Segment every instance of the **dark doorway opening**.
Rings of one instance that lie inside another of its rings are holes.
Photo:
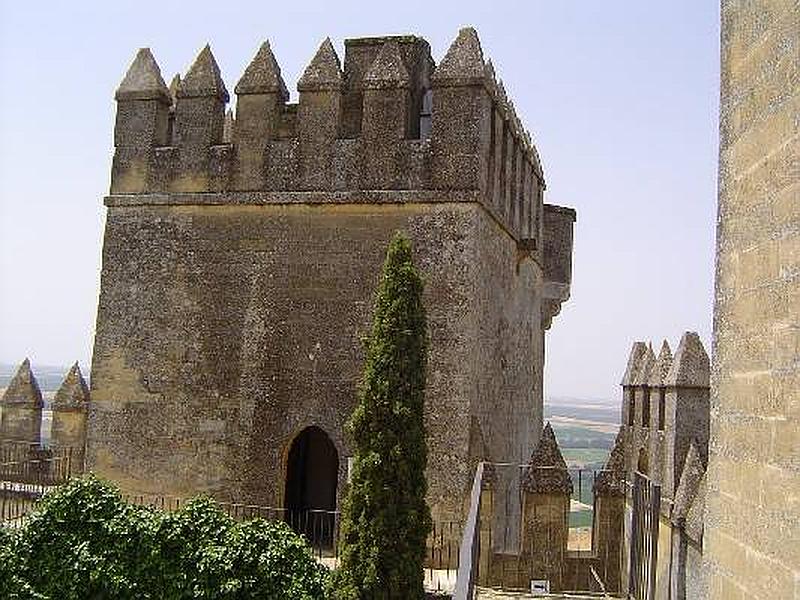
[[[326,433],[318,427],[312,426],[303,430],[293,441],[288,456],[285,496],[286,522],[297,532],[305,535],[314,547],[321,546],[330,547],[335,539],[337,522],[336,513],[336,496],[338,480],[339,459],[336,447]]]
[[[636,470],[643,475],[648,476],[649,474],[649,457],[646,449],[643,448],[639,451]]]

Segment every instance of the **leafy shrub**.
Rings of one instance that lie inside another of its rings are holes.
[[[256,598],[311,600],[322,599],[328,571],[316,562],[304,541],[284,524],[257,519],[237,524],[210,499],[202,497],[189,501],[181,510],[171,513],[126,503],[117,489],[91,476],[74,481],[46,495],[35,512],[17,533],[0,529],[0,597],[23,600],[150,599],[231,599]]]

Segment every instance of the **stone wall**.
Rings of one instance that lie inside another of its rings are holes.
[[[339,495],[343,492],[351,448],[345,431],[362,368],[361,340],[370,327],[373,295],[388,242],[398,229],[412,238],[416,262],[425,278],[431,352],[426,400],[429,459],[429,499],[435,520],[459,520],[477,461],[525,462],[541,431],[544,331],[553,313],[542,305],[546,289],[558,288],[550,299],[555,311],[570,293],[573,209],[543,205],[544,180],[535,149],[472,29],[463,29],[437,67],[424,40],[409,36],[347,40],[344,70],[329,39],[323,42],[298,83],[299,105],[287,104],[286,86],[268,43],[264,43],[236,86],[237,115],[222,118],[229,97],[209,47],[204,48],[186,75],[168,90],[149,50],[141,49],[116,93],[118,110],[94,354],[87,459],[89,467],[134,492],[183,496],[205,490],[225,499],[283,506],[288,449],[299,432],[312,424],[326,431],[339,453]]]
[[[651,522],[658,528],[656,542],[653,546],[655,559],[652,564],[653,597],[660,600],[694,598],[686,591],[699,589],[702,574],[697,571],[703,543],[702,513],[705,505],[704,494],[700,492],[707,462],[709,435],[709,358],[698,335],[687,331],[682,337],[673,358],[668,342],[664,340],[657,358],[650,344],[635,342],[632,347],[622,382],[622,422],[618,439],[622,444],[621,458],[627,482],[624,506],[624,534],[622,538],[622,590],[628,590],[631,585],[629,578],[631,572],[633,523],[635,519],[632,485],[636,471],[648,478],[659,495],[659,516]],[[638,572],[647,572],[648,566],[643,563]]]
[[[110,206],[108,218],[92,380],[89,462],[92,468],[134,492],[185,495],[204,489],[222,497],[281,505],[286,452],[293,437],[306,425],[319,425],[330,435],[342,458],[351,454],[343,428],[353,406],[362,363],[360,339],[369,329],[373,294],[388,240],[396,229],[405,231],[413,241],[416,261],[425,278],[431,346],[426,419],[430,456],[429,497],[442,514],[460,511],[462,492],[468,487],[476,457],[490,456],[497,461],[520,461],[535,441],[529,422],[541,417],[541,363],[534,369],[541,343],[536,297],[542,271],[533,259],[518,256],[515,243],[479,205],[463,203],[405,204],[401,205]]]
[[[710,598],[797,597],[800,592],[800,508],[796,498],[800,483],[800,402],[800,182],[798,178],[800,91],[800,8],[795,0],[750,1],[722,0],[722,82],[721,86],[719,198],[711,434],[705,557],[708,568]]]

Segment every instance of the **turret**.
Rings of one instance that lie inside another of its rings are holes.
[[[574,209],[548,204],[543,207],[544,223],[541,253],[537,252],[541,259],[543,265],[544,283],[543,296],[541,308],[543,328],[549,329],[553,318],[559,314],[562,305],[570,296],[572,272],[573,227],[576,219],[576,214]],[[523,240],[522,248],[532,251],[531,243],[535,244],[535,240]]]
[[[225,118],[225,105],[228,101],[229,96],[221,77],[219,68],[209,46],[207,44],[201,51],[178,87],[175,114],[175,136],[179,154],[179,170],[171,182],[173,191],[190,192],[208,191],[212,187],[209,175],[214,172],[213,163],[216,157],[212,152],[212,147],[222,144]]]
[[[235,89],[237,96],[237,111],[233,138],[236,147],[237,167],[235,175],[235,187],[240,190],[260,190],[266,187],[267,166],[265,164],[269,142],[276,138],[280,123],[282,109],[288,100],[289,95],[278,64],[268,42],[264,42],[238,82]]]
[[[114,133],[115,154],[112,168],[111,193],[138,193],[148,190],[153,168],[154,148],[168,144],[168,126],[171,97],[149,48],[141,48],[137,54],[115,94],[117,112]]]
[[[380,51],[364,77],[363,86],[363,113],[361,133],[362,141],[363,171],[362,186],[366,189],[393,189],[399,186],[405,173],[400,164],[403,154],[402,142],[406,139],[410,108],[410,92],[411,80],[402,58],[399,44],[393,39],[383,44]]]
[[[72,367],[63,381],[54,398],[52,405],[52,423],[50,441],[50,446],[56,450],[65,450],[70,458],[69,470],[74,473],[82,473],[83,467],[87,428],[87,417],[89,398],[89,391],[77,362]]]
[[[670,517],[673,529],[672,534],[669,583],[671,588],[670,598],[682,599],[692,597],[691,590],[692,581],[687,581],[687,576],[696,570],[697,557],[702,553],[706,498],[706,464],[701,460],[697,442],[693,440],[687,453],[678,487],[675,492],[674,504]]]
[[[37,446],[41,443],[41,434],[42,410],[44,403],[39,385],[31,369],[30,361],[26,358],[19,367],[0,400],[2,407],[2,415],[0,419],[0,441],[24,442]]]
[[[663,485],[664,493],[671,497],[678,484],[690,445],[695,440],[701,461],[706,464],[708,453],[710,406],[709,358],[697,333],[687,331],[682,337],[674,357],[672,365],[664,380],[666,403],[666,423],[667,439],[664,470],[665,475]]]
[[[522,482],[523,496],[523,523],[522,544],[523,552],[528,555],[522,557],[530,564],[529,579],[546,579],[550,581],[551,591],[562,591],[566,583],[562,566],[567,552],[569,503],[573,488],[570,475],[551,426],[547,423],[529,462]]]
[[[334,151],[334,143],[338,136],[341,115],[342,75],[339,58],[329,38],[326,38],[321,45],[299,81],[297,87],[300,94],[297,121],[297,130],[299,149],[298,176],[298,187],[302,190],[326,190],[332,188],[332,171]]]
[[[485,189],[488,167],[492,103],[486,88],[484,59],[477,33],[473,28],[464,28],[460,32],[443,59],[435,70],[431,80],[433,90],[432,153],[432,186],[436,189]]]
[[[604,469],[596,475],[593,488],[594,493],[593,542],[593,551],[602,561],[604,579],[611,592],[620,580],[621,558],[622,548],[624,544],[624,520],[626,488],[625,484],[626,472],[626,459],[625,455],[626,439],[623,428],[620,428]]]

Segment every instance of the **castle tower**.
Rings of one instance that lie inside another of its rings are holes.
[[[102,279],[92,368],[87,463],[94,471],[140,493],[184,495],[205,491],[222,498],[292,508],[333,508],[345,484],[351,447],[344,426],[353,408],[363,360],[360,338],[368,331],[375,288],[387,243],[397,230],[407,233],[427,282],[425,297],[431,337],[426,412],[429,458],[429,499],[435,520],[461,519],[477,460],[524,463],[541,432],[545,330],[570,293],[573,210],[543,204],[545,182],[537,152],[484,56],[475,30],[464,29],[436,68],[427,41],[413,35],[346,40],[343,66],[330,39],[321,44],[298,82],[299,103],[290,103],[273,48],[264,43],[236,85],[237,103],[229,140],[225,132],[226,86],[208,46],[178,82],[173,100],[149,51],[141,50],[118,92],[116,150],[104,245]],[[312,474],[327,487],[318,497],[302,496],[299,481]]]
[[[87,419],[89,396],[88,388],[77,362],[71,368],[58,390],[51,405],[52,413],[52,421],[50,441],[50,446],[55,449],[69,449],[70,461],[70,472],[79,473],[83,472],[84,452],[86,437]]]
[[[37,381],[31,369],[30,361],[26,358],[19,367],[0,400],[2,411],[0,419],[0,442],[22,442],[37,446],[41,443],[41,429],[43,401],[42,394]]]

